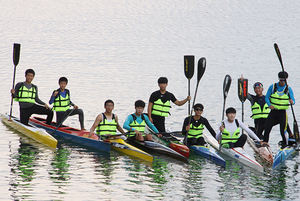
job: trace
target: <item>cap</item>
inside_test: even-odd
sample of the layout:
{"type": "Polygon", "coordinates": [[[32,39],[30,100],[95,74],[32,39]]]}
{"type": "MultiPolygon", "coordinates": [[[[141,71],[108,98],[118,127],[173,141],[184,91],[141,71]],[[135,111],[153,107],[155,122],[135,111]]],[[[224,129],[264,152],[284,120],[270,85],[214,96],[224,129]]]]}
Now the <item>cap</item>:
{"type": "Polygon", "coordinates": [[[282,71],[278,73],[278,78],[286,78],[287,80],[288,76],[288,73],[284,71],[282,71]]]}

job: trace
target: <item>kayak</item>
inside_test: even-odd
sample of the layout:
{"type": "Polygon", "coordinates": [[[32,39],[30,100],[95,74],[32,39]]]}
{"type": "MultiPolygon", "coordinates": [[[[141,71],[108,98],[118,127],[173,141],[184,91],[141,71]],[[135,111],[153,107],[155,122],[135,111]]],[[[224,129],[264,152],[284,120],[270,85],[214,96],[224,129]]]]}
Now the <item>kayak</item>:
{"type": "Polygon", "coordinates": [[[116,150],[125,154],[138,158],[142,159],[149,162],[153,162],[153,156],[131,145],[127,143],[122,139],[112,139],[110,140],[106,140],[109,141],[111,143],[111,147],[116,150]]]}
{"type": "Polygon", "coordinates": [[[282,149],[280,143],[278,143],[278,147],[277,152],[274,158],[273,167],[271,168],[275,169],[287,159],[294,153],[298,150],[300,145],[299,143],[295,143],[290,145],[291,139],[289,139],[289,145],[286,147],[282,149]]]}
{"type": "Polygon", "coordinates": [[[157,134],[152,134],[153,140],[156,142],[171,148],[172,149],[182,155],[187,158],[189,157],[190,152],[189,148],[185,145],[180,143],[179,140],[170,133],[167,133],[160,138],[157,134]]]}
{"type": "Polygon", "coordinates": [[[110,151],[111,149],[111,145],[109,142],[105,142],[101,140],[99,140],[99,138],[95,133],[91,138],[87,137],[89,136],[89,131],[76,129],[74,128],[63,125],[56,130],[56,123],[52,121],[51,125],[46,124],[46,120],[43,118],[37,117],[33,117],[29,119],[30,123],[36,126],[44,129],[48,132],[57,137],[61,137],[62,138],[82,145],[104,151],[110,151]]]}
{"type": "Polygon", "coordinates": [[[36,141],[46,145],[53,148],[56,148],[57,144],[57,140],[43,129],[37,127],[29,123],[30,124],[26,125],[22,124],[18,118],[11,116],[11,118],[9,121],[9,116],[2,114],[1,115],[1,119],[3,123],[15,129],[32,139],[36,141]]]}
{"type": "MultiPolygon", "coordinates": [[[[263,172],[263,167],[252,157],[247,153],[245,151],[243,148],[239,147],[227,149],[228,148],[221,147],[221,152],[226,155],[249,167],[254,169],[260,172],[263,172]]],[[[217,140],[211,136],[210,136],[203,134],[204,137],[208,143],[212,145],[215,149],[219,150],[219,144],[217,140]]]]}
{"type": "Polygon", "coordinates": [[[193,152],[202,156],[216,163],[217,164],[223,166],[221,167],[226,167],[226,161],[213,149],[207,144],[205,145],[193,145],[189,147],[193,152]]]}
{"type": "Polygon", "coordinates": [[[127,142],[144,150],[157,152],[158,153],[174,158],[185,162],[188,163],[188,162],[187,158],[170,148],[168,147],[153,141],[148,141],[140,142],[134,139],[128,137],[127,142]]]}
{"type": "Polygon", "coordinates": [[[259,142],[255,141],[247,134],[246,133],[247,137],[247,142],[254,151],[264,160],[269,164],[272,165],[273,163],[273,158],[271,149],[269,145],[265,145],[265,143],[262,147],[261,144],[259,142]]]}

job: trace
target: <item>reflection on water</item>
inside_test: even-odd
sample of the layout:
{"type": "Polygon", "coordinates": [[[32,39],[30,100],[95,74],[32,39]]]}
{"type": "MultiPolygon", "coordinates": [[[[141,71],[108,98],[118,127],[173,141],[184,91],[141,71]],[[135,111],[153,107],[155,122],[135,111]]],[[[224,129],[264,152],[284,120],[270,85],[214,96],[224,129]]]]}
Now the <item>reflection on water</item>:
{"type": "Polygon", "coordinates": [[[56,152],[55,156],[52,161],[51,164],[53,168],[53,169],[49,171],[50,176],[51,174],[51,179],[55,182],[67,181],[70,179],[70,175],[69,174],[68,169],[70,165],[68,162],[70,154],[70,152],[68,149],[64,148],[59,148],[56,152]]]}

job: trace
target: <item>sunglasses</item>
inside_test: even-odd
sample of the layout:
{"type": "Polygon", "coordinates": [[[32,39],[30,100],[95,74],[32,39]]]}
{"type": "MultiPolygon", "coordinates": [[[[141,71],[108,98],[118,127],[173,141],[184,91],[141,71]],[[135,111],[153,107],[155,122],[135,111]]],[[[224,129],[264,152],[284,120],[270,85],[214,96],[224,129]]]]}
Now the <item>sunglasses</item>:
{"type": "Polygon", "coordinates": [[[204,110],[200,108],[196,108],[198,109],[195,109],[195,111],[202,111],[204,110]]]}
{"type": "Polygon", "coordinates": [[[260,87],[263,88],[262,84],[255,84],[254,86],[254,90],[256,87],[260,87]]]}

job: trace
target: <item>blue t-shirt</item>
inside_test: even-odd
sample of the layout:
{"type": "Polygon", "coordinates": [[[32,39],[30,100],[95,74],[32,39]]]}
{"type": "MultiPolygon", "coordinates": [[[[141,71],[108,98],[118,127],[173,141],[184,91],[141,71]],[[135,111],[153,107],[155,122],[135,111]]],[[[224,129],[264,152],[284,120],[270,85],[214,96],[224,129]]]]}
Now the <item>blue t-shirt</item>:
{"type": "MultiPolygon", "coordinates": [[[[265,99],[265,100],[269,107],[271,105],[270,98],[270,96],[274,93],[273,88],[273,83],[268,89],[265,99]]],[[[277,87],[277,94],[278,92],[279,96],[284,95],[284,92],[286,85],[282,86],[282,87],[278,85],[280,84],[276,83],[277,87]]],[[[292,87],[288,87],[288,89],[289,93],[288,91],[289,98],[293,100],[293,104],[295,104],[295,101],[293,92],[291,88],[292,87]]]]}
{"type": "MultiPolygon", "coordinates": [[[[156,127],[151,123],[147,115],[144,115],[143,114],[139,116],[137,116],[134,114],[133,114],[136,118],[136,122],[140,124],[143,121],[142,116],[143,115],[144,116],[145,120],[145,122],[150,129],[156,133],[158,133],[158,131],[156,127]]],[[[123,128],[129,131],[131,127],[129,126],[134,120],[132,115],[129,115],[126,119],[123,125],[123,128]]],[[[133,127],[133,131],[135,130],[133,127]]]]}

